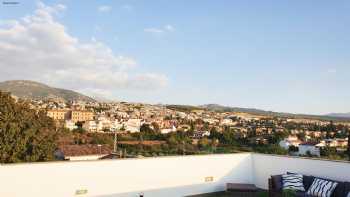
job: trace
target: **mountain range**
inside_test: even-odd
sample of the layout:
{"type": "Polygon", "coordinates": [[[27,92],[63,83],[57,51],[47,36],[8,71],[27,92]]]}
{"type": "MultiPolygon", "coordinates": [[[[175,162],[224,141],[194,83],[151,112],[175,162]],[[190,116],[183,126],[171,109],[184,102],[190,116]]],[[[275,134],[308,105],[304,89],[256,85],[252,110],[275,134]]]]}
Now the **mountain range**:
{"type": "Polygon", "coordinates": [[[301,118],[313,119],[328,120],[329,120],[350,121],[350,113],[331,113],[323,115],[317,115],[301,114],[297,114],[281,112],[268,111],[259,109],[251,108],[230,107],[216,104],[205,104],[207,105],[202,105],[198,107],[204,108],[208,110],[226,112],[242,112],[259,115],[263,115],[278,116],[282,117],[301,118]]]}
{"type": "Polygon", "coordinates": [[[53,99],[51,98],[67,101],[81,100],[82,101],[92,102],[95,101],[93,98],[71,90],[62,89],[49,86],[38,82],[26,80],[12,80],[8,81],[0,82],[0,90],[2,91],[9,92],[13,95],[20,98],[25,99],[53,99]]]}
{"type": "Polygon", "coordinates": [[[337,117],[350,118],[350,112],[348,113],[332,113],[326,115],[328,116],[337,117]]]}
{"type": "MultiPolygon", "coordinates": [[[[97,100],[104,101],[100,99],[95,99],[80,93],[70,90],[51,87],[42,83],[26,80],[12,80],[8,81],[0,82],[0,90],[2,91],[11,92],[11,94],[17,97],[24,99],[44,99],[42,100],[53,98],[68,101],[80,100],[89,102],[93,102],[97,100]]],[[[324,115],[319,115],[297,114],[278,112],[268,111],[259,109],[251,108],[229,107],[216,104],[205,104],[207,105],[194,106],[190,106],[170,105],[167,107],[180,108],[182,110],[187,109],[200,108],[209,110],[213,111],[224,112],[242,112],[259,115],[265,115],[278,116],[300,118],[322,119],[327,120],[339,120],[350,121],[350,113],[331,113],[324,115]]]]}

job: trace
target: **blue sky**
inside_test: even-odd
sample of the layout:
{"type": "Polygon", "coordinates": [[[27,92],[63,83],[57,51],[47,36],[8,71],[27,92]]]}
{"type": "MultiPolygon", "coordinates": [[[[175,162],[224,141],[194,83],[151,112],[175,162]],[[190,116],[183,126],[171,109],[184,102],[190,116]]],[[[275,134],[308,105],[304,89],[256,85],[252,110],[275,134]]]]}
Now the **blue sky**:
{"type": "MultiPolygon", "coordinates": [[[[67,47],[71,45],[80,49],[87,44],[92,46],[94,52],[79,52],[79,56],[68,54],[69,58],[43,59],[37,54],[31,55],[32,67],[33,73],[23,72],[25,62],[10,69],[6,68],[4,63],[0,64],[8,73],[0,76],[3,80],[24,78],[41,81],[52,85],[121,100],[155,103],[190,104],[199,104],[216,103],[230,106],[258,108],[268,110],[299,113],[322,114],[333,112],[350,112],[350,93],[349,89],[350,79],[349,53],[350,45],[350,1],[271,1],[191,0],[163,1],[159,0],[77,1],[64,0],[58,1],[21,1],[16,5],[0,5],[0,18],[3,22],[0,28],[0,56],[9,53],[9,45],[4,45],[1,49],[1,32],[14,28],[7,36],[18,33],[9,21],[18,20],[26,30],[25,33],[39,40],[37,45],[22,45],[32,50],[56,47],[56,44],[46,44],[50,42],[65,42],[60,36],[76,41],[67,41],[67,47]],[[27,23],[21,21],[24,16],[40,16],[34,12],[41,9],[48,12],[50,16],[45,22],[33,18],[27,23]],[[84,56],[96,58],[87,65],[81,62],[63,60],[80,58],[85,60],[84,56]],[[48,31],[62,25],[65,31],[61,34],[48,31]],[[67,67],[48,65],[50,61],[59,62],[67,67]],[[88,77],[77,77],[71,73],[81,73],[88,77]],[[31,24],[43,27],[33,31],[31,24]],[[47,42],[41,42],[40,38],[48,36],[47,42]],[[55,27],[48,28],[54,22],[55,27]],[[107,73],[114,73],[102,78],[107,73]],[[80,69],[71,70],[75,66],[80,69]],[[124,58],[116,61],[119,56],[124,58]],[[104,63],[99,64],[102,58],[104,63]]],[[[21,45],[20,40],[13,36],[12,44],[21,45]]],[[[17,60],[9,59],[7,65],[16,64],[17,60]]]]}

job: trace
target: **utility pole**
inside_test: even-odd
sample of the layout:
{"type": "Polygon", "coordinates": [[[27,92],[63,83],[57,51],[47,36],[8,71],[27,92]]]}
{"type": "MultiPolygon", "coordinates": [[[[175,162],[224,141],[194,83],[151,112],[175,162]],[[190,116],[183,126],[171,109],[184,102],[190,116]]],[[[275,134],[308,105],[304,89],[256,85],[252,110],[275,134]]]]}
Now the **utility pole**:
{"type": "Polygon", "coordinates": [[[115,129],[114,136],[114,147],[113,152],[116,153],[117,153],[117,132],[115,129]]]}
{"type": "Polygon", "coordinates": [[[183,139],[182,143],[183,147],[183,155],[185,155],[185,141],[183,139]]]}

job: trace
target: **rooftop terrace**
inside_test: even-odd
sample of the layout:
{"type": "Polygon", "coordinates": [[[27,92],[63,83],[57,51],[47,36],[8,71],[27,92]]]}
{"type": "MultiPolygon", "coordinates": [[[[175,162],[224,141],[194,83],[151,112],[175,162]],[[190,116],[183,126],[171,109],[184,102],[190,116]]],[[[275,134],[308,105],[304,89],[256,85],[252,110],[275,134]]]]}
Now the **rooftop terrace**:
{"type": "MultiPolygon", "coordinates": [[[[311,159],[248,153],[233,154],[165,157],[137,159],[68,162],[56,162],[21,164],[0,165],[0,196],[74,196],[123,197],[135,197],[142,192],[145,197],[178,197],[224,191],[226,183],[230,182],[241,183],[251,183],[266,190],[268,186],[267,180],[270,175],[281,174],[287,172],[297,172],[309,175],[315,175],[335,179],[341,181],[350,180],[350,173],[343,173],[350,171],[350,163],[333,161],[311,159]]],[[[215,193],[223,197],[224,193],[215,193]]]]}

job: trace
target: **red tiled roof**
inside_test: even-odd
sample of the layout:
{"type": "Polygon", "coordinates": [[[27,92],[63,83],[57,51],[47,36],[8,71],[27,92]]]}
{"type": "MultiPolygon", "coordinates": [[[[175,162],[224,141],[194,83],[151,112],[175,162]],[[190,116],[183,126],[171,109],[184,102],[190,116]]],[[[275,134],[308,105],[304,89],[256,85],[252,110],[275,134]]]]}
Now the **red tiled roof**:
{"type": "Polygon", "coordinates": [[[113,151],[112,150],[108,145],[101,145],[101,147],[97,146],[99,145],[92,144],[89,144],[85,145],[63,145],[59,146],[59,149],[63,152],[64,156],[75,156],[92,155],[105,154],[109,154],[113,151]]]}
{"type": "Polygon", "coordinates": [[[305,142],[298,145],[303,145],[314,146],[318,144],[317,142],[305,142]]]}

